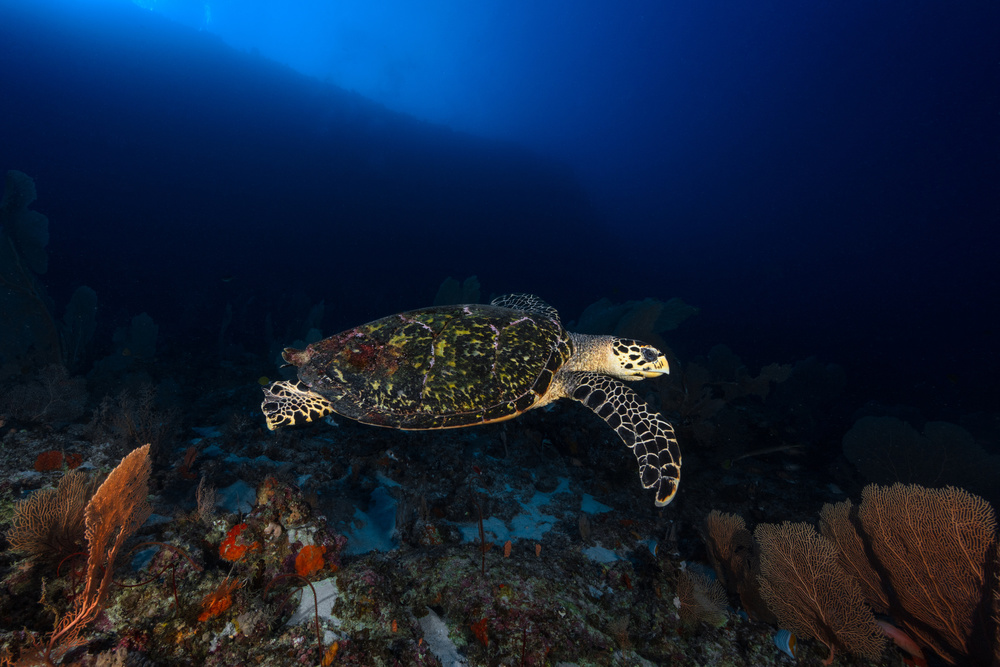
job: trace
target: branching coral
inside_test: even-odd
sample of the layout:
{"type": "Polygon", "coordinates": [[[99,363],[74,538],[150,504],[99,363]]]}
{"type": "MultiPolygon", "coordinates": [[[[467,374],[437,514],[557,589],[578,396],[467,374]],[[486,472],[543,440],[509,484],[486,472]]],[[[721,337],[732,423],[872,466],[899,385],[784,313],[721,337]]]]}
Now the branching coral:
{"type": "Polygon", "coordinates": [[[677,592],[679,604],[679,614],[682,622],[689,626],[704,622],[714,627],[720,627],[727,622],[726,611],[727,602],[725,590],[719,581],[701,574],[685,569],[679,576],[677,586],[677,592]]]}
{"type": "Polygon", "coordinates": [[[0,390],[0,411],[22,421],[52,425],[56,425],[70,422],[83,415],[88,395],[85,380],[81,377],[70,378],[65,367],[57,364],[52,364],[41,369],[36,375],[22,382],[11,384],[0,390]]]}
{"type": "Polygon", "coordinates": [[[97,297],[93,290],[84,286],[78,288],[71,299],[62,322],[56,322],[51,303],[38,278],[48,270],[47,244],[49,239],[49,222],[46,216],[29,208],[36,198],[35,182],[23,172],[9,170],[6,175],[3,197],[0,201],[0,310],[3,314],[5,326],[0,329],[0,375],[12,374],[25,366],[44,366],[52,364],[65,364],[75,371],[95,330],[97,297]]]}
{"type": "Polygon", "coordinates": [[[12,170],[7,172],[3,197],[0,201],[0,308],[5,314],[6,324],[0,337],[0,361],[5,364],[28,358],[36,363],[59,363],[62,358],[59,331],[50,313],[46,296],[36,277],[47,272],[48,258],[45,248],[49,238],[47,217],[28,208],[37,197],[33,180],[21,172],[12,170]]]}
{"type": "Polygon", "coordinates": [[[51,664],[68,650],[82,643],[81,633],[97,616],[103,607],[113,578],[115,563],[126,542],[153,511],[147,499],[150,470],[149,444],[132,451],[107,477],[88,502],[84,511],[85,537],[88,544],[84,591],[75,596],[68,612],[59,617],[44,646],[38,646],[22,655],[18,664],[51,664]]]}
{"type": "Polygon", "coordinates": [[[878,610],[887,609],[921,645],[930,648],[950,663],[966,657],[982,660],[975,638],[983,633],[984,615],[979,608],[994,583],[988,572],[995,567],[993,549],[996,538],[996,522],[992,508],[982,499],[958,488],[930,489],[916,485],[896,484],[890,487],[870,485],[864,489],[862,502],[855,514],[848,503],[823,507],[823,532],[834,538],[840,547],[840,561],[856,575],[869,602],[878,610]]]}
{"type": "Polygon", "coordinates": [[[759,550],[759,591],[781,625],[805,637],[814,637],[828,646],[831,660],[835,649],[873,658],[879,654],[886,635],[911,654],[920,654],[920,647],[932,650],[950,664],[989,664],[1000,652],[1000,641],[994,642],[1000,623],[1000,552],[994,511],[985,500],[958,488],[931,489],[916,485],[896,484],[890,487],[870,485],[864,489],[862,503],[857,506],[849,501],[824,506],[820,515],[821,536],[810,524],[759,525],[750,544],[742,518],[713,511],[706,521],[704,538],[716,570],[731,588],[745,566],[738,558],[759,550]],[[874,621],[872,610],[891,616],[899,627],[874,621]],[[992,615],[987,608],[990,600],[998,601],[992,615]]]}
{"type": "MultiPolygon", "coordinates": [[[[57,488],[39,490],[16,505],[13,524],[7,536],[13,550],[22,551],[33,561],[55,565],[68,556],[84,550],[84,515],[87,505],[102,480],[97,476],[89,477],[80,471],[71,471],[61,478],[57,488]]],[[[62,452],[56,452],[62,463],[62,452]]]]}
{"type": "Polygon", "coordinates": [[[761,546],[761,594],[778,617],[781,626],[790,629],[801,636],[815,638],[825,644],[830,652],[824,664],[831,665],[837,648],[873,659],[880,657],[885,644],[885,637],[876,623],[871,609],[866,605],[858,583],[837,562],[838,551],[836,545],[818,534],[810,524],[786,522],[780,525],[762,524],[755,529],[755,537],[761,546]]]}
{"type": "Polygon", "coordinates": [[[922,433],[908,423],[895,417],[880,417],[869,416],[859,419],[843,438],[843,453],[870,483],[885,484],[900,482],[940,486],[949,484],[962,487],[982,496],[995,504],[1000,502],[1000,486],[995,482],[1000,476],[1000,456],[988,454],[967,430],[957,425],[946,422],[928,422],[923,425],[922,433]]]}

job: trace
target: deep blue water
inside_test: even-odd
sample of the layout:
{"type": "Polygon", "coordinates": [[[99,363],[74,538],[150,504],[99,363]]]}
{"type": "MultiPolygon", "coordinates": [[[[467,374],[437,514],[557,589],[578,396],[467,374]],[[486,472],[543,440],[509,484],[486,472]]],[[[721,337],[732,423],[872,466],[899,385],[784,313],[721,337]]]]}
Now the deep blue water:
{"type": "Polygon", "coordinates": [[[278,332],[324,299],[326,334],[396,311],[428,305],[443,278],[479,275],[485,296],[514,291],[536,292],[572,319],[603,295],[618,301],[679,296],[702,311],[668,339],[682,360],[725,342],[752,367],[814,356],[844,366],[855,403],[913,404],[929,418],[951,418],[997,405],[998,275],[996,257],[1000,203],[1000,14],[996,3],[885,2],[807,3],[692,3],[614,14],[590,5],[540,7],[539,24],[507,16],[497,24],[515,36],[484,41],[496,63],[491,77],[465,77],[455,99],[481,85],[487,109],[479,119],[466,109],[450,123],[424,93],[427,117],[415,117],[225,42],[221,37],[132,5],[0,1],[0,170],[20,169],[35,179],[39,196],[34,208],[50,218],[50,267],[43,280],[57,309],[81,283],[97,291],[100,307],[93,357],[109,353],[113,330],[145,311],[160,325],[161,349],[176,355],[213,349],[228,303],[235,312],[228,335],[249,353],[264,355],[267,315],[278,332]],[[570,26],[545,43],[548,25],[570,26]]]}

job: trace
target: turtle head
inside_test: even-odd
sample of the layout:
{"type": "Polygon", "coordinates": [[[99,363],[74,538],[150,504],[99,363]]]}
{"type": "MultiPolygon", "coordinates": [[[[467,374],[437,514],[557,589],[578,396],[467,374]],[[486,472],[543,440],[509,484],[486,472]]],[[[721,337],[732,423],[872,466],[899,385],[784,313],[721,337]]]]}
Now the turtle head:
{"type": "Polygon", "coordinates": [[[669,363],[664,354],[657,348],[637,340],[613,337],[609,349],[610,374],[624,380],[638,380],[646,378],[655,378],[669,373],[669,363]]]}

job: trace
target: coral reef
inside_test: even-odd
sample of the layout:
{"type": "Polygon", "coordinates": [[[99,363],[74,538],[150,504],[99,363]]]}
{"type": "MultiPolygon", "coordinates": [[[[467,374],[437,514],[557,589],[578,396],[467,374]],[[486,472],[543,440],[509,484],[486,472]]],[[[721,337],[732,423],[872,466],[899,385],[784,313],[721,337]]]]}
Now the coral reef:
{"type": "MultiPolygon", "coordinates": [[[[100,614],[91,622],[86,652],[70,651],[65,659],[86,663],[125,650],[132,659],[152,659],[156,664],[308,661],[367,665],[438,664],[436,654],[460,656],[463,664],[604,665],[608,659],[640,665],[645,660],[692,666],[709,656],[740,664],[761,664],[739,656],[748,641],[769,655],[767,632],[739,620],[723,628],[685,629],[673,603],[682,566],[670,550],[654,548],[666,529],[633,489],[625,494],[643,511],[630,517],[578,491],[583,469],[543,466],[544,475],[507,476],[536,457],[528,440],[508,443],[515,461],[502,458],[503,442],[469,433],[465,441],[479,472],[455,460],[454,442],[422,436],[388,457],[383,449],[368,454],[383,432],[345,427],[308,436],[283,453],[284,465],[262,454],[253,459],[232,458],[217,446],[226,438],[221,430],[205,429],[192,468],[235,483],[216,492],[217,507],[210,513],[195,500],[195,482],[174,471],[160,471],[154,516],[135,539],[167,543],[172,548],[138,546],[131,559],[120,559],[100,614]],[[382,521],[370,497],[382,498],[397,546],[390,552],[370,551],[346,557],[346,547],[382,521]],[[429,482],[437,466],[466,471],[460,478],[429,482]],[[243,482],[252,466],[272,471],[249,488],[243,482]],[[437,619],[439,645],[430,643],[432,619],[437,619]],[[580,515],[589,516],[587,538],[580,536],[580,515]],[[486,550],[479,547],[479,505],[486,550]],[[189,553],[197,569],[176,552],[189,553]]],[[[0,592],[3,614],[20,607],[3,636],[17,656],[32,651],[30,638],[14,631],[23,624],[41,637],[46,621],[30,616],[41,582],[11,569],[0,592]]],[[[73,590],[73,575],[64,570],[47,590],[54,601],[73,590]]]]}
{"type": "MultiPolygon", "coordinates": [[[[642,386],[691,447],[685,461],[686,485],[668,510],[655,509],[634,482],[634,456],[600,420],[574,404],[530,412],[515,421],[456,431],[406,432],[328,421],[298,430],[268,433],[260,416],[258,378],[275,373],[267,353],[239,355],[225,342],[226,328],[197,356],[172,354],[151,319],[141,317],[120,327],[107,355],[85,376],[72,376],[63,366],[36,366],[6,382],[0,412],[0,525],[6,537],[0,556],[0,659],[45,662],[44,655],[61,664],[223,665],[248,664],[540,666],[671,665],[766,666],[792,663],[773,641],[781,618],[803,662],[819,662],[835,647],[839,665],[899,665],[898,648],[857,656],[839,636],[798,626],[765,601],[774,594],[811,614],[823,602],[790,595],[773,568],[775,553],[792,557],[803,544],[836,545],[836,561],[872,609],[892,616],[879,625],[899,643],[910,638],[952,660],[963,660],[963,645],[938,629],[929,638],[914,630],[917,616],[901,612],[879,568],[858,566],[875,548],[857,507],[845,499],[861,489],[863,477],[837,455],[855,406],[842,407],[843,371],[813,359],[751,369],[723,345],[675,366],[674,375],[642,386]],[[134,526],[93,541],[83,528],[94,492],[126,454],[147,443],[149,519],[134,526]],[[822,505],[821,534],[776,548],[763,537],[769,524],[811,520],[822,505]]],[[[642,301],[617,310],[613,325],[662,332],[666,302],[642,301]]],[[[967,645],[995,634],[999,609],[983,607],[961,636],[967,645]]],[[[302,301],[294,328],[319,336],[324,305],[302,301]]],[[[996,569],[983,566],[985,599],[996,607],[996,569]]],[[[148,509],[135,501],[132,514],[141,519],[148,509]]],[[[957,571],[954,560],[939,559],[947,571],[957,571]]],[[[144,480],[142,465],[128,473],[144,480]]]]}

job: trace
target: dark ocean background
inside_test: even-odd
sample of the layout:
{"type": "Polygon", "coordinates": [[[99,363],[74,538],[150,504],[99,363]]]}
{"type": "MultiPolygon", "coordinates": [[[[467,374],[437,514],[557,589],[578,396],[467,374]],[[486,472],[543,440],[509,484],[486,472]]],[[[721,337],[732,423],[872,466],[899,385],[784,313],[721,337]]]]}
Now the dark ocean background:
{"type": "Polygon", "coordinates": [[[903,653],[880,634],[890,622],[918,637],[932,665],[1000,665],[1000,553],[987,502],[1000,503],[1000,3],[993,1],[460,1],[256,2],[0,0],[0,175],[6,175],[0,219],[0,651],[33,656],[33,642],[73,643],[53,630],[51,610],[77,610],[84,564],[146,588],[104,587],[78,647],[62,664],[317,664],[438,665],[658,664],[787,665],[797,633],[803,664],[815,664],[837,645],[839,665],[899,665],[903,653]],[[559,310],[569,329],[642,338],[666,352],[672,374],[629,386],[673,424],[685,462],[676,501],[656,508],[631,452],[601,420],[571,400],[498,424],[444,432],[377,429],[345,419],[270,432],[261,413],[261,386],[292,377],[279,352],[393,313],[519,292],[536,294],[559,310]],[[762,587],[795,567],[760,572],[809,536],[824,504],[856,502],[852,527],[884,491],[887,525],[904,527],[913,562],[891,562],[874,552],[886,534],[871,526],[856,562],[877,570],[884,604],[845,570],[846,541],[823,535],[842,560],[815,570],[843,574],[820,603],[866,618],[874,649],[788,622],[793,580],[762,587]],[[75,517],[28,546],[18,519],[78,477],[68,469],[121,473],[156,512],[134,532],[139,554],[110,551],[81,531],[96,501],[82,494],[75,517]],[[338,604],[319,611],[271,593],[305,581],[338,604]],[[954,581],[979,568],[975,585],[938,587],[965,600],[903,599],[926,582],[954,581]],[[981,511],[954,510],[946,484],[978,493],[981,511]],[[809,523],[797,544],[767,537],[787,520],[809,523]],[[972,548],[955,536],[956,515],[982,524],[972,548]],[[959,632],[932,614],[957,608],[959,632]],[[152,477],[119,461],[152,460],[152,477]]]}
{"type": "MultiPolygon", "coordinates": [[[[192,351],[214,345],[227,303],[237,311],[230,335],[248,351],[263,352],[265,315],[286,319],[290,299],[325,303],[326,334],[382,315],[429,304],[443,278],[477,275],[486,294],[536,292],[573,320],[592,301],[679,297],[702,311],[669,341],[685,357],[725,342],[751,365],[816,357],[842,365],[858,398],[914,404],[939,419],[997,405],[997,227],[1000,199],[1000,43],[995,3],[865,3],[644,4],[628,9],[539,8],[536,25],[510,31],[506,60],[483,73],[504,80],[505,106],[521,108],[523,129],[495,140],[396,111],[253,53],[227,47],[221,38],[127,3],[37,3],[3,2],[0,24],[0,163],[35,178],[39,195],[35,208],[51,220],[46,289],[57,304],[83,283],[98,292],[100,315],[95,351],[108,346],[111,331],[142,311],[160,325],[161,342],[192,351]],[[578,63],[538,46],[544,28],[578,63]]],[[[451,95],[477,96],[475,81],[451,95]]],[[[534,9],[510,7],[530,22],[534,9]]]]}

